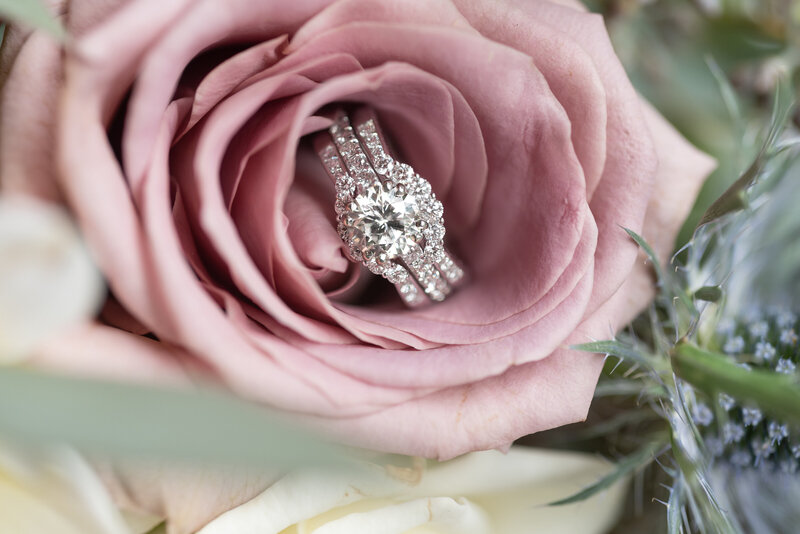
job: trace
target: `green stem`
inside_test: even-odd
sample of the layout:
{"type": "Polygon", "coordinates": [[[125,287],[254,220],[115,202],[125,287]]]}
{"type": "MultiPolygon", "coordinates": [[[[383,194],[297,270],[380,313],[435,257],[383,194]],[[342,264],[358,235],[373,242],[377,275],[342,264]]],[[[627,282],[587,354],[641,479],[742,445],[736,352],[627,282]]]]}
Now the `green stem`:
{"type": "Polygon", "coordinates": [[[707,393],[725,392],[741,402],[749,402],[755,404],[762,411],[785,422],[800,424],[800,386],[794,377],[780,374],[773,371],[744,369],[724,355],[707,351],[687,341],[680,341],[670,353],[675,374],[707,393]]]}

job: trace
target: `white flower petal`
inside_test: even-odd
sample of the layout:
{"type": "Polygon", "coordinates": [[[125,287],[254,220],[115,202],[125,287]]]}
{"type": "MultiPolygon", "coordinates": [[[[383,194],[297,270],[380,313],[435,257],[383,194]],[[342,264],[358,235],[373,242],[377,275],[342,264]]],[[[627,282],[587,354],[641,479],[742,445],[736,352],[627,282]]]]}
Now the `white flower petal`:
{"type": "Polygon", "coordinates": [[[65,447],[38,453],[16,449],[0,442],[0,531],[18,534],[39,534],[45,532],[49,534],[132,534],[104,487],[85,460],[73,450],[65,447]]]}
{"type": "Polygon", "coordinates": [[[75,227],[63,210],[29,197],[0,197],[0,363],[8,363],[21,360],[39,343],[56,332],[93,314],[100,303],[103,293],[103,283],[86,250],[75,227]]]}
{"type": "Polygon", "coordinates": [[[551,507],[546,504],[576,493],[601,478],[613,468],[613,464],[595,455],[571,452],[521,447],[513,447],[506,455],[495,450],[466,455],[434,467],[425,476],[420,485],[409,490],[412,495],[432,494],[463,495],[482,508],[492,520],[495,534],[516,534],[520,532],[534,532],[538,534],[560,534],[565,533],[600,534],[608,531],[620,513],[626,490],[625,483],[619,483],[585,501],[563,506],[551,507]]]}
{"type": "Polygon", "coordinates": [[[464,499],[447,497],[434,497],[436,498],[418,499],[384,506],[368,512],[352,513],[331,521],[314,530],[313,534],[401,534],[425,526],[431,532],[446,534],[492,534],[490,523],[485,513],[476,505],[464,499]]]}
{"type": "Polygon", "coordinates": [[[534,532],[538,534],[600,534],[609,530],[619,514],[625,493],[625,483],[619,483],[585,501],[566,506],[550,507],[546,504],[577,492],[606,474],[613,465],[593,455],[516,447],[507,454],[490,451],[469,454],[451,461],[431,464],[418,484],[410,485],[390,476],[385,469],[364,463],[349,473],[314,472],[294,473],[282,479],[253,500],[222,515],[202,529],[201,534],[276,534],[292,526],[297,534],[400,534],[404,532],[425,533],[469,533],[518,534],[522,532],[534,532]]]}
{"type": "Polygon", "coordinates": [[[385,496],[392,492],[397,483],[384,475],[382,471],[366,464],[358,465],[346,475],[339,472],[314,471],[293,473],[281,479],[252,500],[222,515],[201,530],[199,534],[276,534],[290,526],[333,509],[371,497],[385,496]]]}

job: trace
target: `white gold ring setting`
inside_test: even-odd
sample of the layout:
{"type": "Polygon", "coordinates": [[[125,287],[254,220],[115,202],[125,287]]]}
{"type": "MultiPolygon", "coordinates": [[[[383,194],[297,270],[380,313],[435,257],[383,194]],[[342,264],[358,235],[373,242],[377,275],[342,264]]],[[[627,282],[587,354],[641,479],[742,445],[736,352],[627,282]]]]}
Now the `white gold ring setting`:
{"type": "Polygon", "coordinates": [[[443,242],[445,232],[442,203],[437,200],[430,183],[407,164],[396,161],[390,154],[375,118],[371,116],[354,126],[344,111],[337,111],[328,132],[318,137],[317,150],[324,167],[334,182],[336,193],[335,210],[338,222],[338,232],[345,245],[345,251],[350,260],[363,263],[372,273],[382,276],[392,283],[405,304],[414,307],[430,302],[442,302],[464,278],[464,271],[445,249],[443,242]]]}

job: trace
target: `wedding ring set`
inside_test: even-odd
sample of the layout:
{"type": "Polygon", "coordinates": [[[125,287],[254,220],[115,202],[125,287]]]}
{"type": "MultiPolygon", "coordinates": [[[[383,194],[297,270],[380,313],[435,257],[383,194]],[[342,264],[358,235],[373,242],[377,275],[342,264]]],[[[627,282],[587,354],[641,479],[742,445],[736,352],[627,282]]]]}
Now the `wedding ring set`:
{"type": "Polygon", "coordinates": [[[464,271],[442,245],[445,233],[442,204],[432,191],[431,184],[407,164],[399,162],[392,157],[374,116],[369,116],[354,126],[344,111],[337,111],[327,134],[318,135],[316,147],[322,163],[334,182],[336,191],[335,210],[338,222],[338,232],[345,245],[346,254],[351,261],[363,263],[372,273],[382,276],[394,285],[405,305],[414,307],[430,302],[443,301],[464,278],[464,271]]]}

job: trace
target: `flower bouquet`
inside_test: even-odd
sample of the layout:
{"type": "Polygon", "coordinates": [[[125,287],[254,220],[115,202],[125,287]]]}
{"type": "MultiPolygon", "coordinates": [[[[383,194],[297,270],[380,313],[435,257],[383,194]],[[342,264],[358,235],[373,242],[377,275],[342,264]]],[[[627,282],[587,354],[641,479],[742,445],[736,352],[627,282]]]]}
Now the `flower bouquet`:
{"type": "Polygon", "coordinates": [[[800,58],[795,44],[798,8],[785,3],[627,2],[432,0],[172,0],[0,0],[0,363],[0,532],[166,533],[455,532],[463,533],[792,532],[800,457],[797,301],[798,164],[792,75],[800,58]]]}

